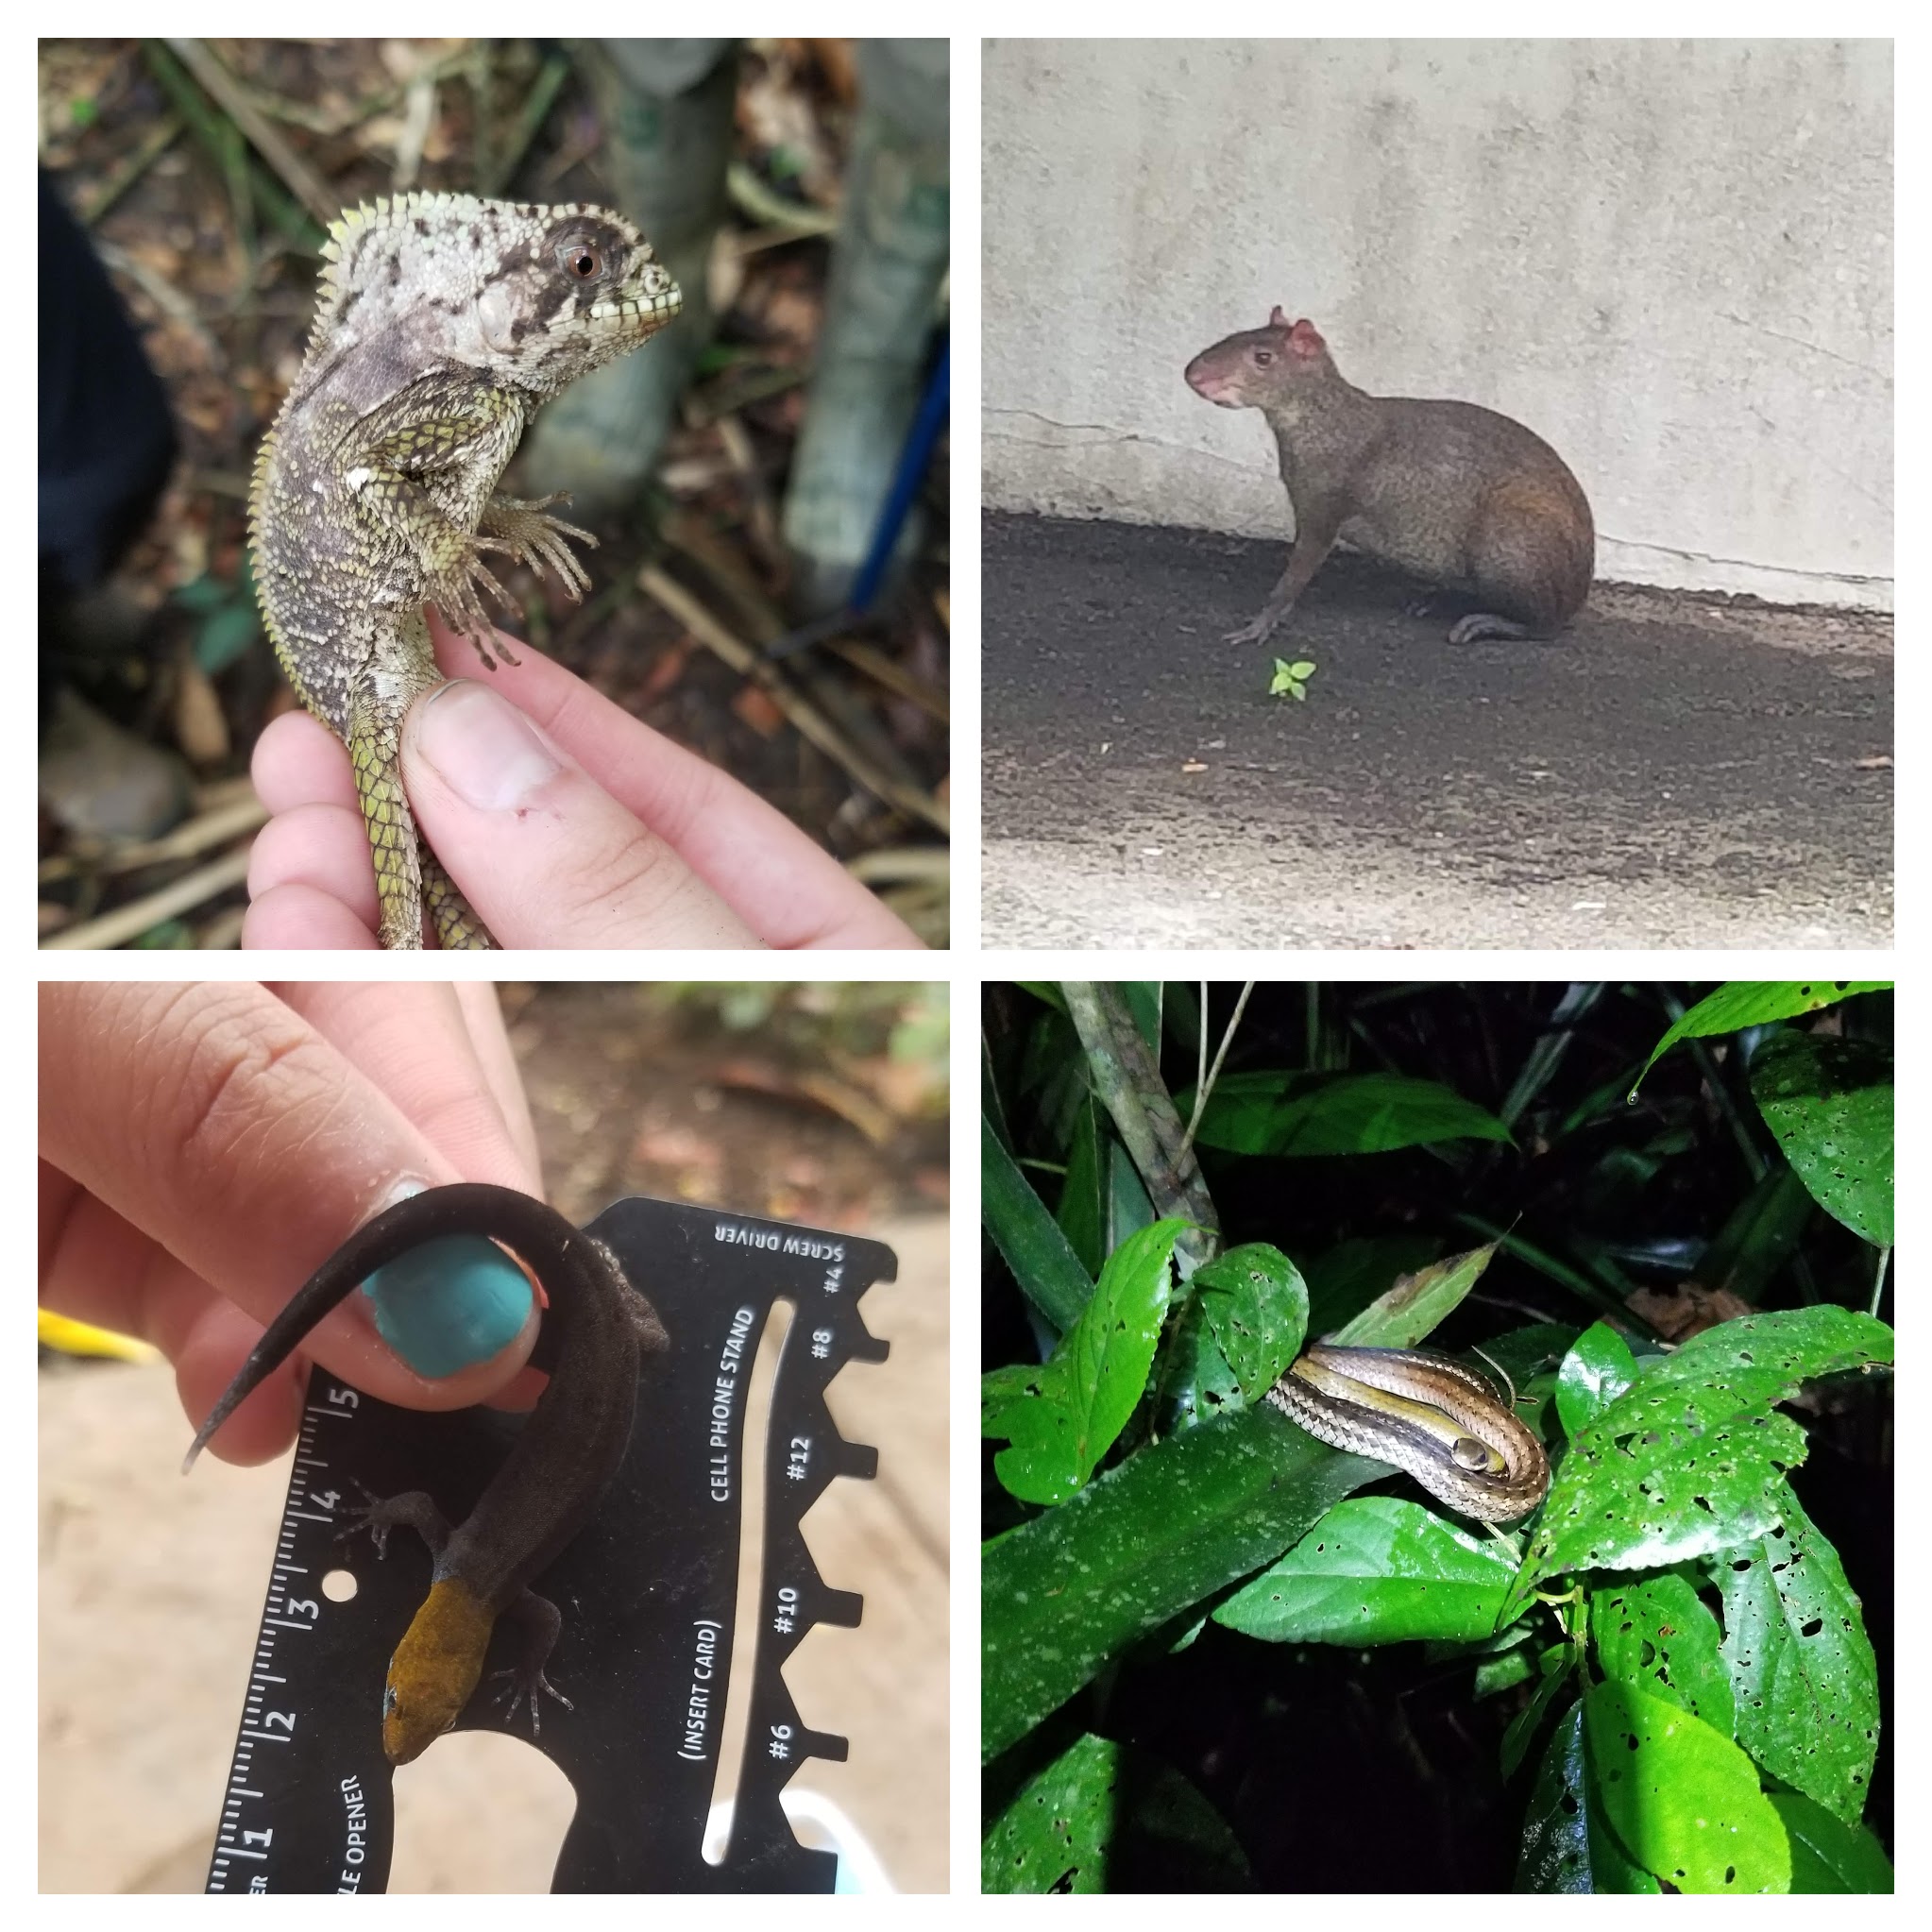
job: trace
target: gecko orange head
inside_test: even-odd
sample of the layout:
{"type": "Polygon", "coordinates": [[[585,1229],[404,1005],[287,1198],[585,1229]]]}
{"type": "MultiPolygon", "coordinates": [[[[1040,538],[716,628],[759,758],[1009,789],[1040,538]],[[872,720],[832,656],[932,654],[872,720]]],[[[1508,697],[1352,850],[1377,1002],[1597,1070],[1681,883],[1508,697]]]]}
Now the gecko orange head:
{"type": "Polygon", "coordinates": [[[449,1579],[434,1582],[392,1657],[384,1691],[382,1724],[383,1754],[393,1765],[412,1761],[455,1723],[476,1687],[494,1620],[494,1613],[462,1583],[449,1579]]]}

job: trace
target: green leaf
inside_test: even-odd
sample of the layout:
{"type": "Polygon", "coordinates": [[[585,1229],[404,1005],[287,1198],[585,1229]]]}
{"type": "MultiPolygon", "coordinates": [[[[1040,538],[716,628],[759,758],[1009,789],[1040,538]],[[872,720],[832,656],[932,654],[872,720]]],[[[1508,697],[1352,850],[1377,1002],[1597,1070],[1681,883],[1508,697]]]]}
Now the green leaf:
{"type": "MultiPolygon", "coordinates": [[[[1499,1655],[1483,1659],[1476,1664],[1471,1682],[1472,1696],[1479,1702],[1497,1696],[1530,1679],[1534,1674],[1535,1665],[1519,1645],[1499,1655]]],[[[1520,1631],[1526,1627],[1518,1623],[1514,1629],[1520,1631]]]]}
{"type": "MultiPolygon", "coordinates": [[[[1281,1156],[1311,1156],[1377,1152],[1460,1138],[1511,1141],[1508,1129],[1496,1117],[1436,1082],[1390,1074],[1338,1075],[1257,1070],[1223,1076],[1209,1098],[1196,1135],[1197,1144],[1238,1153],[1281,1156]]],[[[1191,1112],[1192,1093],[1176,1096],[1183,1118],[1191,1112]]]]}
{"type": "Polygon", "coordinates": [[[1849,1826],[1861,1818],[1876,1752],[1880,1719],[1875,1660],[1862,1623],[1861,1608],[1833,1548],[1816,1530],[1787,1488],[1778,1522],[1753,1545],[1728,1551],[1716,1570],[1727,1625],[1723,1648],[1737,1699],[1737,1739],[1772,1775],[1813,1799],[1849,1826]]]}
{"type": "Polygon", "coordinates": [[[1891,981],[1860,982],[1805,981],[1801,982],[1728,982],[1690,1008],[1662,1036],[1627,1095],[1633,1102],[1643,1078],[1660,1057],[1680,1039],[1730,1033],[1818,1010],[1860,992],[1886,990],[1891,981]]]}
{"type": "Polygon", "coordinates": [[[1075,1324],[1093,1293],[1093,1283],[1065,1237],[998,1136],[990,1118],[983,1114],[981,1191],[983,1223],[1022,1290],[1056,1330],[1062,1333],[1075,1324]]]}
{"type": "Polygon", "coordinates": [[[1242,1394],[1249,1401],[1259,1400],[1299,1352],[1307,1327],[1308,1295],[1299,1272],[1286,1257],[1268,1244],[1249,1244],[1234,1248],[1195,1273],[1193,1290],[1202,1299],[1203,1314],[1222,1358],[1233,1372],[1242,1394]]]}
{"type": "Polygon", "coordinates": [[[1684,1576],[1668,1573],[1591,1592],[1588,1616],[1599,1669],[1604,1677],[1632,1684],[1648,1694],[1680,1705],[1727,1737],[1735,1736],[1735,1701],[1731,1678],[1720,1652],[1722,1633],[1715,1617],[1684,1576]]]}
{"type": "Polygon", "coordinates": [[[1265,1405],[1216,1418],[1138,1452],[1056,1508],[981,1547],[982,1752],[988,1758],[1006,1749],[1083,1686],[1111,1656],[1280,1556],[1343,1495],[1385,1474],[1385,1466],[1328,1449],[1265,1405]]]}
{"type": "Polygon", "coordinates": [[[1567,1436],[1575,1437],[1609,1403],[1620,1397],[1639,1373],[1635,1357],[1621,1334],[1601,1320],[1581,1334],[1562,1361],[1557,1381],[1556,1407],[1567,1436]]]}
{"type": "Polygon", "coordinates": [[[1245,1890],[1250,1878],[1246,1859],[1230,1829],[1191,1783],[1149,1754],[1088,1734],[1025,1783],[988,1831],[982,1844],[982,1890],[987,1893],[1092,1893],[1159,1889],[1197,1892],[1245,1890]]]}
{"type": "Polygon", "coordinates": [[[1117,1141],[1109,1136],[1103,1142],[1106,1153],[1105,1230],[1110,1249],[1133,1233],[1150,1225],[1157,1217],[1152,1200],[1128,1153],[1117,1141]]]}
{"type": "Polygon", "coordinates": [[[1144,1042],[1158,1052],[1161,1039],[1161,981],[1112,981],[1112,989],[1126,1006],[1144,1042]]]}
{"type": "Polygon", "coordinates": [[[1164,1357],[1160,1384],[1161,1432],[1170,1435],[1198,1425],[1216,1415],[1239,1410],[1247,1402],[1235,1375],[1219,1347],[1206,1316],[1203,1297],[1191,1296],[1164,1357]]]}
{"type": "Polygon", "coordinates": [[[1873,1042],[1788,1032],[1768,1041],[1752,1059],[1750,1087],[1767,1125],[1778,1139],[1792,1168],[1820,1205],[1863,1239],[1879,1247],[1890,1247],[1893,1236],[1893,1085],[1891,1054],[1873,1042]]]}
{"type": "Polygon", "coordinates": [[[1161,1017],[1167,1040],[1191,1059],[1197,1057],[1201,1043],[1202,1017],[1199,981],[1161,981],[1161,1017]]]}
{"type": "Polygon", "coordinates": [[[1771,1793],[1769,1801],[1784,1824],[1791,1850],[1791,1892],[1811,1894],[1833,1892],[1890,1893],[1895,1889],[1892,1870],[1876,1839],[1868,1829],[1846,1826],[1811,1800],[1796,1792],[1771,1793]]]}
{"type": "Polygon", "coordinates": [[[1504,1733],[1499,1752],[1499,1766],[1505,1780],[1515,1777],[1548,1710],[1567,1687],[1579,1652],[1566,1641],[1548,1647],[1538,1660],[1539,1684],[1532,1696],[1512,1720],[1504,1733]]]}
{"type": "Polygon", "coordinates": [[[1783,1509],[1783,1471],[1804,1463],[1808,1444],[1802,1429],[1771,1406],[1789,1398],[1810,1378],[1891,1360],[1890,1329],[1864,1313],[1822,1305],[1803,1310],[1759,1314],[1723,1323],[1692,1338],[1672,1355],[1649,1362],[1634,1382],[1572,1438],[1540,1517],[1519,1586],[1565,1569],[1659,1568],[1731,1547],[1771,1531],[1783,1509]]]}
{"type": "Polygon", "coordinates": [[[1098,1104],[1089,1094],[1076,1115],[1056,1220],[1083,1269],[1097,1274],[1112,1244],[1107,1237],[1107,1216],[1102,1195],[1106,1141],[1097,1127],[1098,1104]]]}
{"type": "Polygon", "coordinates": [[[1498,1250],[1495,1243],[1435,1262],[1398,1280],[1389,1289],[1329,1337],[1338,1346],[1412,1348],[1427,1337],[1466,1298],[1498,1250]]]}
{"type": "Polygon", "coordinates": [[[201,942],[191,928],[180,919],[169,919],[147,930],[130,942],[137,950],[166,950],[194,949],[201,942]]]}
{"type": "Polygon", "coordinates": [[[1560,1718],[1539,1768],[1525,1821],[1515,1889],[1519,1892],[1656,1895],[1661,1890],[1655,1879],[1630,1859],[1610,1829],[1602,1799],[1588,1771],[1584,1742],[1584,1707],[1580,1703],[1560,1718]]]}
{"type": "Polygon", "coordinates": [[[1712,1237],[1697,1265],[1698,1285],[1710,1296],[1727,1294],[1745,1306],[1758,1307],[1775,1299],[1770,1284],[1791,1259],[1814,1215],[1814,1198],[1795,1171],[1788,1164],[1771,1163],[1712,1237]]]}
{"type": "Polygon", "coordinates": [[[1310,1299],[1309,1332],[1319,1336],[1333,1333],[1386,1290],[1390,1283],[1436,1261],[1444,1244],[1438,1236],[1426,1233],[1344,1238],[1303,1265],[1310,1299]]]}
{"type": "Polygon", "coordinates": [[[1357,1497],[1339,1502],[1279,1561],[1214,1610],[1214,1620],[1254,1637],[1273,1641],[1326,1641],[1357,1647],[1420,1639],[1476,1641],[1491,1635],[1517,1566],[1498,1540],[1457,1529],[1421,1505],[1390,1497],[1357,1497]]]}
{"type": "Polygon", "coordinates": [[[1045,1504],[1063,1501],[1086,1483],[1125,1426],[1144,1390],[1167,1305],[1174,1242],[1187,1223],[1167,1218],[1131,1236],[1110,1256],[1086,1307],[1047,1362],[1031,1370],[1006,1368],[988,1375],[982,1383],[982,1433],[1008,1438],[1011,1446],[995,1456],[995,1474],[1010,1493],[1024,1501],[1045,1504]]]}
{"type": "Polygon", "coordinates": [[[1762,1793],[1751,1760],[1729,1739],[1677,1706],[1648,1696],[1629,1684],[1605,1683],[1596,1686],[1585,1700],[1585,1743],[1588,1770],[1617,1839],[1635,1862],[1681,1893],[1785,1893],[1790,1885],[1790,1855],[1782,1822],[1762,1793]]]}

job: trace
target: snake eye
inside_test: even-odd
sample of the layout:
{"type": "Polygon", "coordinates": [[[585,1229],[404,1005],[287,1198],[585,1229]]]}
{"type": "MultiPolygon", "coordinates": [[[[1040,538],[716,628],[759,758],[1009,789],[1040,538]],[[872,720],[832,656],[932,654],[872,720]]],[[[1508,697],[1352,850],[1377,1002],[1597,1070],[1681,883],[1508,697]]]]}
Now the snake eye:
{"type": "Polygon", "coordinates": [[[1458,1466],[1473,1472],[1494,1472],[1500,1465],[1500,1457],[1480,1439],[1466,1435],[1458,1438],[1450,1449],[1451,1457],[1458,1466]]]}

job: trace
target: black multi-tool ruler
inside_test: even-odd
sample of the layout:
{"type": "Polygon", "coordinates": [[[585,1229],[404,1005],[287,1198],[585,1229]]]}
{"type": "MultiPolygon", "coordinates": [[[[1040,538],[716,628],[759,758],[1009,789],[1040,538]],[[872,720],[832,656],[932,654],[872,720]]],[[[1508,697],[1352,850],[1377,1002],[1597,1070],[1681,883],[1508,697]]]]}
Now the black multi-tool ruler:
{"type": "MultiPolygon", "coordinates": [[[[534,1584],[565,1617],[548,1673],[574,1708],[543,1700],[537,1745],[571,1780],[578,1805],[554,1872],[557,1891],[830,1891],[837,1859],[795,1841],[778,1795],[804,1757],[844,1758],[845,1739],[803,1726],[780,1669],[814,1624],[857,1625],[861,1598],[820,1580],[799,1523],[834,1477],[873,1475],[877,1453],[838,1435],[822,1393],[848,1361],[883,1362],[888,1352],[858,1318],[859,1296],[897,1269],[893,1253],[877,1242],[636,1197],[617,1203],[590,1225],[662,1317],[671,1347],[645,1364],[628,1454],[594,1517],[534,1584]],[[760,1335],[777,1301],[791,1305],[764,1440],[764,1537],[747,1728],[728,1845],[718,1864],[701,1849],[716,1786],[738,1601],[746,1398],[760,1335]]],[[[379,1562],[366,1535],[337,1539],[364,1499],[421,1488],[460,1521],[500,1464],[518,1419],[485,1408],[441,1415],[392,1408],[316,1371],[313,1373],[207,1890],[213,1892],[384,1890],[393,1843],[392,1770],[381,1749],[381,1704],[388,1657],[428,1591],[429,1557],[415,1538],[398,1534],[379,1562]]],[[[506,1711],[492,1696],[491,1671],[509,1662],[518,1634],[499,1627],[480,1687],[455,1726],[530,1737],[528,1705],[506,1711]]]]}

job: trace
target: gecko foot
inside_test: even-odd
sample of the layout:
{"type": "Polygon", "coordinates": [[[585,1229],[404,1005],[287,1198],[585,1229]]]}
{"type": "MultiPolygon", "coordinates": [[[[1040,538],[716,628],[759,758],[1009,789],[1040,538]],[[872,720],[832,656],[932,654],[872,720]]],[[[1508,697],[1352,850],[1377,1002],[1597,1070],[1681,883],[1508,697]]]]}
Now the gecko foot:
{"type": "Polygon", "coordinates": [[[383,1513],[383,1500],[357,1479],[349,1478],[365,1499],[365,1506],[355,1512],[350,1519],[336,1534],[334,1541],[345,1542],[366,1530],[381,1560],[385,1560],[387,1538],[394,1522],[383,1513]]]}
{"type": "Polygon", "coordinates": [[[529,1703],[533,1737],[540,1735],[539,1692],[552,1698],[568,1710],[574,1711],[574,1703],[551,1684],[540,1667],[532,1672],[523,1668],[512,1667],[492,1672],[492,1680],[504,1679],[512,1680],[497,1694],[506,1712],[513,1716],[517,1706],[526,1696],[529,1703]]]}

